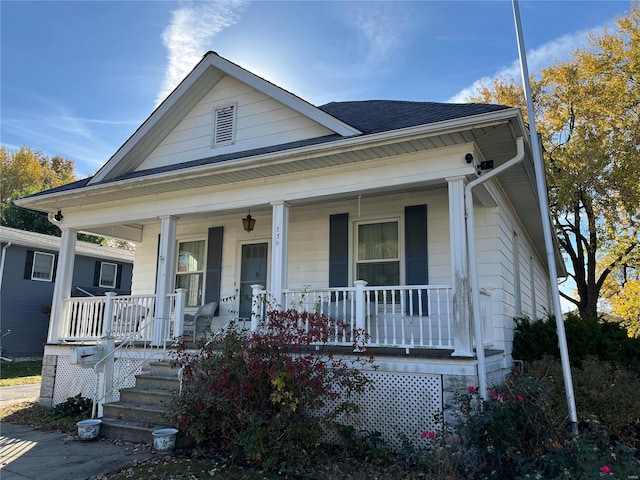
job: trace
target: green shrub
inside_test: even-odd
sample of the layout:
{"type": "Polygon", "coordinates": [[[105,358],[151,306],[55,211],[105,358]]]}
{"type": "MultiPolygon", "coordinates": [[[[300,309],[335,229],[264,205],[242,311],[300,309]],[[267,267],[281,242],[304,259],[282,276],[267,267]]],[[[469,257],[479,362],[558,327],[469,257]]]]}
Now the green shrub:
{"type": "Polygon", "coordinates": [[[80,394],[76,395],[76,396],[67,398],[67,400],[58,404],[52,409],[51,413],[54,417],[61,418],[65,417],[72,418],[81,417],[90,418],[92,410],[93,403],[91,399],[84,397],[80,394]]]}
{"type": "MultiPolygon", "coordinates": [[[[567,341],[568,352],[572,365],[579,365],[588,356],[595,356],[600,359],[621,367],[630,369],[640,375],[640,338],[629,338],[625,329],[618,324],[596,319],[583,318],[569,313],[564,323],[567,341]]],[[[515,319],[516,325],[512,356],[516,359],[527,361],[540,360],[547,354],[559,359],[559,352],[555,318],[551,316],[534,322],[526,317],[515,319]]]]}
{"type": "MultiPolygon", "coordinates": [[[[184,384],[180,396],[170,405],[171,417],[178,427],[192,436],[196,442],[209,444],[230,455],[245,458],[272,470],[286,471],[291,464],[308,462],[319,444],[324,430],[331,427],[339,415],[353,412],[356,408],[349,398],[368,387],[369,381],[353,364],[358,362],[371,363],[373,358],[369,357],[349,363],[326,352],[324,348],[331,334],[347,327],[321,315],[290,310],[269,312],[267,320],[261,323],[256,331],[249,334],[237,331],[233,326],[192,354],[184,348],[178,351],[175,364],[183,369],[184,384]]],[[[362,344],[360,332],[348,332],[355,343],[362,344]]]]}
{"type": "MultiPolygon", "coordinates": [[[[572,367],[572,376],[578,420],[584,422],[594,418],[601,423],[608,432],[622,437],[627,429],[640,420],[640,376],[631,371],[601,360],[593,356],[586,356],[582,361],[580,367],[572,367]]],[[[528,368],[528,374],[543,380],[550,386],[549,393],[550,408],[555,411],[557,416],[566,411],[566,400],[562,368],[559,361],[548,356],[531,363],[528,368]]]]}
{"type": "Polygon", "coordinates": [[[463,472],[475,472],[466,478],[512,478],[516,479],[533,478],[557,479],[566,478],[594,479],[606,474],[610,478],[627,478],[640,470],[640,460],[634,456],[636,449],[610,441],[609,435],[601,425],[593,422],[577,436],[571,437],[566,422],[566,416],[557,416],[552,408],[553,386],[547,381],[519,375],[511,375],[503,386],[492,389],[486,402],[481,399],[475,387],[470,386],[467,393],[457,395],[451,408],[460,419],[453,434],[426,432],[427,452],[439,452],[439,459],[445,458],[449,465],[455,465],[458,476],[450,478],[460,478],[463,472]],[[454,445],[441,441],[448,438],[455,440],[454,445]]]}

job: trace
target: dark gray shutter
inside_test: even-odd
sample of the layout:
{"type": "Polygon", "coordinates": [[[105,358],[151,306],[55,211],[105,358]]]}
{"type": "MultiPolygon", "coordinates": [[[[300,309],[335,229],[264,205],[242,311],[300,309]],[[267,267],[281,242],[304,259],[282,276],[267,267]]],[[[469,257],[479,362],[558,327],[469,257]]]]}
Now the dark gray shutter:
{"type": "Polygon", "coordinates": [[[98,287],[99,287],[100,283],[100,279],[101,267],[102,262],[101,261],[97,261],[95,262],[94,271],[93,286],[98,287]]]}
{"type": "MultiPolygon", "coordinates": [[[[427,205],[405,206],[405,285],[428,285],[428,280],[427,235],[427,205]]],[[[423,292],[422,304],[423,314],[427,314],[427,303],[426,292],[423,292]]],[[[415,296],[413,299],[413,309],[415,315],[418,311],[418,300],[415,296]]]]}
{"type": "Polygon", "coordinates": [[[24,279],[26,279],[30,280],[31,278],[33,266],[34,256],[34,251],[32,250],[27,250],[26,254],[26,258],[24,274],[24,279]]]}
{"type": "Polygon", "coordinates": [[[115,288],[120,290],[121,286],[122,274],[123,269],[123,265],[119,264],[117,264],[116,269],[116,273],[115,288]]]}
{"type": "Polygon", "coordinates": [[[54,255],[53,265],[52,280],[54,282],[55,282],[57,271],[57,264],[59,256],[58,255],[54,255]]]}
{"type": "MultiPolygon", "coordinates": [[[[206,286],[204,303],[220,302],[221,279],[222,261],[223,231],[223,226],[218,227],[212,227],[208,229],[208,233],[207,264],[205,286],[206,286]]],[[[219,308],[219,304],[216,313],[218,315],[219,308]]]]}
{"type": "Polygon", "coordinates": [[[349,259],[348,250],[348,228],[349,224],[348,213],[330,215],[329,228],[329,287],[343,287],[348,286],[348,263],[349,259]]]}

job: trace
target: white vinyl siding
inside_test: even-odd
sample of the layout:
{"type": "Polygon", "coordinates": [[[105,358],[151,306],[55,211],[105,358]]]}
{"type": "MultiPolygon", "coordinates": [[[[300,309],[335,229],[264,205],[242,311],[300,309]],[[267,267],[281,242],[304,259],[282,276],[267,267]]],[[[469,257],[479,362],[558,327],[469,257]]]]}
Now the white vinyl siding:
{"type": "Polygon", "coordinates": [[[233,143],[216,146],[216,155],[247,150],[329,135],[333,132],[305,116],[245,84],[229,76],[225,76],[195,106],[136,169],[137,171],[179,163],[211,156],[212,135],[214,119],[213,110],[222,106],[234,104],[236,112],[233,143]]]}
{"type": "Polygon", "coordinates": [[[100,276],[99,281],[99,286],[102,287],[115,288],[116,286],[117,265],[112,263],[105,262],[101,262],[100,276]]]}
{"type": "Polygon", "coordinates": [[[34,252],[32,271],[31,278],[33,280],[51,282],[53,278],[53,272],[55,259],[55,255],[42,252],[34,252]]]}

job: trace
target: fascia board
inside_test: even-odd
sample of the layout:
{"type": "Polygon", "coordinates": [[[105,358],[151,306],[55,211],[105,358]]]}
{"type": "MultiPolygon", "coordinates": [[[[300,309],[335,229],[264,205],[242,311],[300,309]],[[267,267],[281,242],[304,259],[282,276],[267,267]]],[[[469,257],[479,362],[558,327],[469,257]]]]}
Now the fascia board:
{"type": "Polygon", "coordinates": [[[312,105],[301,98],[252,73],[237,65],[215,54],[210,54],[209,61],[211,65],[234,77],[240,81],[273,98],[303,115],[310,118],[338,134],[347,137],[362,134],[359,130],[345,123],[312,105]]]}
{"type": "Polygon", "coordinates": [[[335,154],[361,148],[372,147],[396,141],[410,140],[414,138],[444,134],[472,127],[483,127],[507,123],[514,118],[519,109],[506,109],[495,112],[490,112],[483,114],[381,133],[355,137],[351,137],[324,144],[308,146],[284,151],[276,154],[270,153],[232,161],[199,166],[168,172],[164,172],[95,185],[91,184],[76,190],[59,192],[20,199],[15,202],[18,206],[37,209],[40,200],[50,202],[58,198],[63,199],[69,196],[89,196],[94,192],[133,187],[137,184],[149,182],[159,182],[174,181],[179,177],[187,177],[227,170],[236,170],[293,160],[320,154],[335,154]]]}
{"type": "Polygon", "coordinates": [[[180,103],[207,73],[208,69],[216,69],[217,73],[211,74],[215,84],[225,74],[230,75],[293,109],[301,114],[310,118],[329,129],[343,136],[347,137],[362,134],[359,130],[339,120],[298,97],[227,60],[212,52],[208,52],[203,59],[155,110],[95,175],[90,184],[98,183],[107,179],[115,172],[122,161],[135,148],[138,143],[143,141],[165,116],[170,115],[172,110],[179,109],[180,103]]]}

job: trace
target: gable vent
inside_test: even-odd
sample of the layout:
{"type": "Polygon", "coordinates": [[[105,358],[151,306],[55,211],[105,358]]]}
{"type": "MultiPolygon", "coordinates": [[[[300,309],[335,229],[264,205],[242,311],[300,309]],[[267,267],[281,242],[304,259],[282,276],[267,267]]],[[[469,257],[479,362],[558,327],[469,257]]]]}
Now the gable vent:
{"type": "Polygon", "coordinates": [[[228,105],[214,110],[214,122],[213,147],[218,146],[227,145],[233,143],[235,138],[235,105],[228,105]]]}

